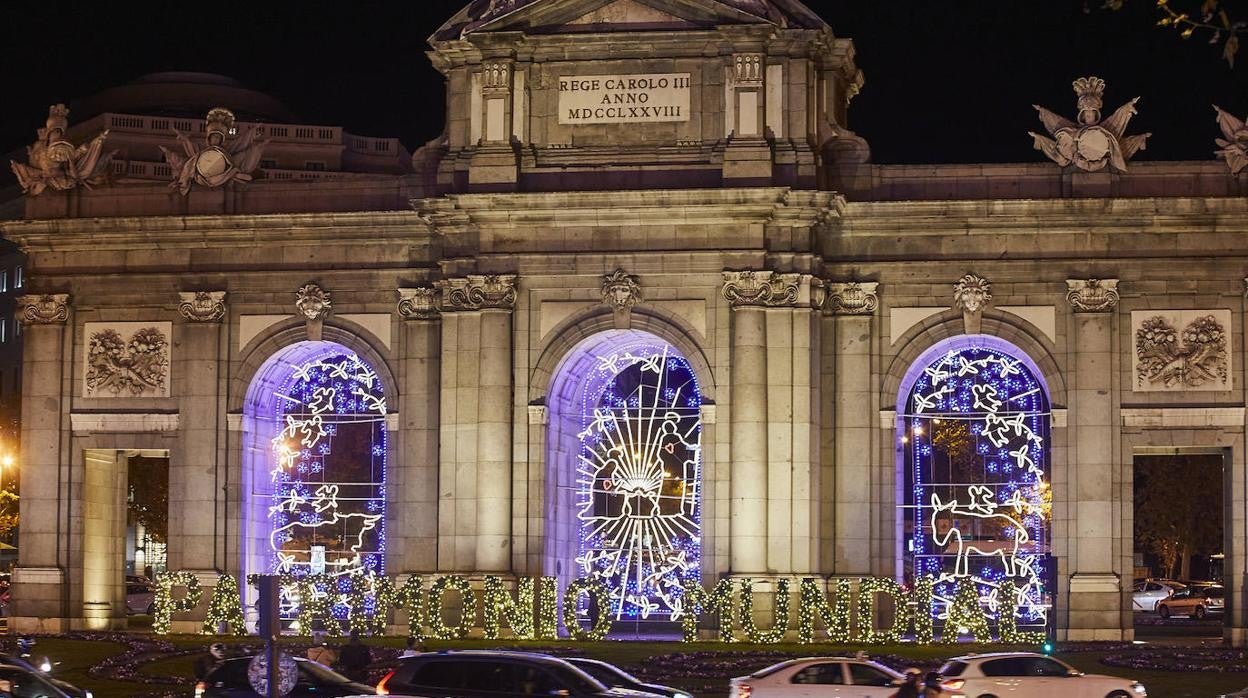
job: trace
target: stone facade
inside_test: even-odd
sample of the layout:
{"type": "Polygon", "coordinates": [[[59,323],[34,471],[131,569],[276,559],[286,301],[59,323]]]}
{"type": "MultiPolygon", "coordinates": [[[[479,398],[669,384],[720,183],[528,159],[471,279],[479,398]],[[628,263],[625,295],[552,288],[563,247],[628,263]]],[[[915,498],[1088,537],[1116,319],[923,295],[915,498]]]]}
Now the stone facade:
{"type": "Polygon", "coordinates": [[[309,341],[335,342],[369,362],[388,395],[387,573],[565,574],[556,551],[562,494],[552,466],[564,437],[552,414],[571,353],[614,332],[642,331],[664,340],[686,357],[702,390],[701,578],[898,576],[904,545],[899,519],[902,470],[899,421],[909,374],[926,351],[983,336],[1007,343],[1037,368],[1050,404],[1051,535],[1057,636],[1070,639],[1131,639],[1132,458],[1161,449],[1225,454],[1227,632],[1236,644],[1248,643],[1248,615],[1243,607],[1245,483],[1244,375],[1244,286],[1245,184],[1219,163],[1136,163],[1124,174],[1063,171],[1053,164],[927,167],[875,166],[854,159],[843,132],[846,106],[861,81],[850,44],[804,13],[786,22],[721,3],[620,3],[591,12],[572,0],[535,1],[504,17],[458,15],[433,39],[433,61],[446,75],[451,106],[445,139],[415,156],[427,170],[354,189],[343,182],[256,182],[172,204],[162,185],[142,184],[79,193],[72,205],[0,227],[30,259],[24,314],[22,530],[12,626],[20,630],[111,627],[125,622],[120,559],[107,542],[123,519],[126,454],[160,451],[170,456],[170,568],[245,573],[251,475],[246,445],[258,427],[248,405],[273,356],[309,341]],[[560,80],[610,76],[688,76],[688,121],[572,125],[560,121],[560,80]],[[111,395],[86,386],[92,327],[167,327],[166,390],[111,395]],[[1186,325],[1211,316],[1229,339],[1200,384],[1141,371],[1136,336],[1153,315],[1186,325]],[[589,24],[595,32],[619,32],[608,45],[566,28],[589,24]],[[314,198],[318,212],[290,212],[314,198]]]}

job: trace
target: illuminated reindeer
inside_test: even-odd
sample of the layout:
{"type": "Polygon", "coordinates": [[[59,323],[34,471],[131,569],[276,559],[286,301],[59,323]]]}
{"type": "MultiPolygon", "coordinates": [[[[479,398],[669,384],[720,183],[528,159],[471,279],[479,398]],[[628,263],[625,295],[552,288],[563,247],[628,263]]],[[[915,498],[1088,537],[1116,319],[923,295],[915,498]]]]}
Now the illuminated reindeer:
{"type": "Polygon", "coordinates": [[[972,502],[963,508],[956,499],[945,503],[936,492],[931,495],[931,531],[934,542],[939,546],[948,547],[951,540],[956,538],[956,550],[955,577],[970,576],[969,559],[972,554],[989,557],[1000,556],[1006,577],[1017,577],[1016,565],[1020,548],[1030,541],[1028,533],[1019,521],[1003,513],[998,513],[998,503],[991,501],[994,495],[988,488],[976,484],[967,490],[972,502]],[[988,520],[996,519],[1014,529],[1013,550],[1008,552],[1003,549],[988,551],[964,543],[962,531],[953,523],[953,516],[962,516],[988,520]],[[949,530],[941,531],[937,522],[940,515],[947,512],[950,518],[949,530]]]}

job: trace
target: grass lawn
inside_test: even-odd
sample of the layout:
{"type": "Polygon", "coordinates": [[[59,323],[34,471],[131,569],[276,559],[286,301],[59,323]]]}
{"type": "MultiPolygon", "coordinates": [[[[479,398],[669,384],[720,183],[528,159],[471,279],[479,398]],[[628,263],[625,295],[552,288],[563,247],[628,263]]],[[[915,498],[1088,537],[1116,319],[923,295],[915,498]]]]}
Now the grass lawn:
{"type": "MultiPolygon", "coordinates": [[[[453,649],[481,649],[496,647],[543,649],[557,647],[629,667],[643,667],[652,657],[684,652],[745,652],[790,653],[801,655],[852,655],[862,649],[873,655],[892,655],[914,660],[916,664],[932,665],[947,657],[964,653],[963,648],[938,645],[921,647],[910,645],[871,646],[801,645],[792,644],[758,645],[711,643],[684,644],[677,642],[609,642],[589,643],[502,640],[498,641],[465,640],[461,641],[431,641],[425,645],[428,650],[453,649]]],[[[1142,681],[1151,695],[1169,698],[1205,698],[1248,686],[1248,673],[1184,672],[1147,671],[1106,666],[1099,662],[1108,652],[1084,652],[1055,655],[1085,672],[1121,676],[1142,681]]],[[[39,640],[36,654],[46,654],[61,663],[54,672],[56,676],[94,691],[95,695],[123,698],[166,689],[177,691],[177,687],[105,681],[89,677],[85,671],[92,665],[125,649],[118,643],[44,638],[39,640]]],[[[142,672],[151,675],[187,677],[182,691],[190,691],[194,656],[159,659],[144,665],[142,672]]],[[[726,695],[728,679],[749,670],[725,672],[710,679],[673,679],[664,682],[683,688],[699,689],[697,695],[706,698],[719,698],[726,695]]],[[[205,648],[216,638],[191,635],[165,637],[179,648],[205,648]]],[[[380,647],[398,648],[403,646],[403,637],[368,639],[368,644],[380,647]]],[[[256,644],[256,638],[226,639],[227,644],[256,644]]],[[[760,659],[755,670],[766,664],[767,659],[760,659]]]]}

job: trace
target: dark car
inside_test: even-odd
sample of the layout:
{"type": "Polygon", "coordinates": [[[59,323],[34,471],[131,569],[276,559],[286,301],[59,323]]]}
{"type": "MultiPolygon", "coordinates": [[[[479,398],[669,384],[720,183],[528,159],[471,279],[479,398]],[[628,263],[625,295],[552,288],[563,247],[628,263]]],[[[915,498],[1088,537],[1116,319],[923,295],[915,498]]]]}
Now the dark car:
{"type": "MultiPolygon", "coordinates": [[[[375,694],[373,687],[354,682],[322,665],[300,657],[294,657],[299,675],[296,686],[287,696],[323,696],[331,698],[375,694]]],[[[252,689],[248,676],[248,667],[254,657],[244,656],[226,660],[197,685],[195,693],[196,698],[255,698],[260,695],[252,689]]]]}
{"type": "Polygon", "coordinates": [[[92,693],[52,679],[37,672],[18,666],[7,665],[0,667],[0,680],[9,683],[10,693],[15,698],[92,698],[92,693]]]}
{"type": "Polygon", "coordinates": [[[644,696],[658,698],[659,694],[608,687],[588,674],[564,660],[541,654],[518,652],[466,650],[423,654],[400,659],[398,666],[381,681],[377,688],[377,693],[424,697],[454,696],[458,698],[504,698],[532,696],[568,696],[572,698],[604,698],[628,696],[644,696]]]}
{"type": "Polygon", "coordinates": [[[689,693],[667,686],[645,683],[621,669],[609,663],[597,660],[582,658],[568,658],[567,661],[607,686],[646,692],[670,698],[693,698],[689,693]]]}
{"type": "MultiPolygon", "coordinates": [[[[55,686],[71,698],[93,698],[91,691],[79,688],[69,683],[48,675],[46,671],[40,669],[28,659],[15,655],[0,652],[0,667],[8,667],[17,668],[39,676],[55,686]]],[[[41,662],[48,662],[45,657],[41,662]]]]}

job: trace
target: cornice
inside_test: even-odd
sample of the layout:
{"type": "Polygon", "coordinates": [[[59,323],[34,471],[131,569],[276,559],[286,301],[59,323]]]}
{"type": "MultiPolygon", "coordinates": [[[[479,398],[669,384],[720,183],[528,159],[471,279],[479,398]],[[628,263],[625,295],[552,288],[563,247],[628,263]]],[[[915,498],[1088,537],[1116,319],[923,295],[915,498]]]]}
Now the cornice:
{"type": "Polygon", "coordinates": [[[432,237],[432,228],[413,211],[379,212],[191,216],[175,217],[126,217],[7,221],[0,224],[0,234],[18,244],[24,252],[94,251],[142,248],[194,248],[222,245],[244,246],[335,241],[394,243],[405,238],[419,239],[432,237]]]}

